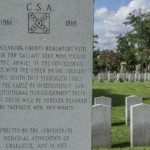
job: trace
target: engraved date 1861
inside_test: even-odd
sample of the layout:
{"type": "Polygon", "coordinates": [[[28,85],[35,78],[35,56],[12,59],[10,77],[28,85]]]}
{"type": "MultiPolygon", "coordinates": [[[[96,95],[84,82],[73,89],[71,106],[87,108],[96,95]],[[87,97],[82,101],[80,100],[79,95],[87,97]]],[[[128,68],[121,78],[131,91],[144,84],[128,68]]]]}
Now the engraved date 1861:
{"type": "Polygon", "coordinates": [[[3,26],[8,26],[12,25],[12,20],[6,19],[1,19],[0,21],[0,25],[3,26]]]}

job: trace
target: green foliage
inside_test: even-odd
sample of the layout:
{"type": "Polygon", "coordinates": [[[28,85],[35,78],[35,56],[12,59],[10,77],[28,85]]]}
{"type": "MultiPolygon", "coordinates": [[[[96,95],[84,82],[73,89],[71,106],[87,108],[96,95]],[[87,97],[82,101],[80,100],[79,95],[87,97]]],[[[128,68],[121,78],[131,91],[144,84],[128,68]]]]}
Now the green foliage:
{"type": "Polygon", "coordinates": [[[135,10],[131,13],[129,13],[128,17],[127,17],[125,22],[122,23],[126,25],[126,26],[129,25],[132,27],[132,30],[128,32],[124,35],[119,35],[117,38],[117,49],[119,49],[123,54],[126,50],[127,51],[136,47],[140,50],[146,49],[150,49],[150,12],[143,12],[140,10],[135,10]]]}
{"type": "Polygon", "coordinates": [[[120,63],[122,59],[122,53],[121,55],[120,51],[106,50],[102,51],[100,53],[100,63],[101,69],[104,69],[102,70],[106,69],[111,71],[116,70],[120,67],[120,63]]]}
{"type": "Polygon", "coordinates": [[[126,36],[124,36],[120,34],[117,38],[117,44],[118,42],[117,49],[120,50],[121,53],[123,53],[128,50],[130,50],[130,46],[126,36]]]}
{"type": "Polygon", "coordinates": [[[94,51],[93,52],[93,72],[95,75],[98,74],[98,73],[100,69],[100,64],[99,66],[100,62],[100,58],[99,60],[100,53],[99,49],[94,51]]]}
{"type": "Polygon", "coordinates": [[[94,102],[94,98],[97,97],[104,96],[113,98],[112,99],[112,120],[111,143],[112,148],[110,149],[105,148],[107,149],[102,148],[92,149],[95,150],[140,150],[150,150],[150,147],[137,147],[131,148],[130,145],[130,127],[125,125],[125,97],[129,96],[134,95],[138,96],[143,97],[143,103],[150,104],[150,96],[149,94],[150,86],[149,82],[142,82],[144,83],[137,82],[131,83],[127,82],[121,83],[115,80],[115,82],[113,83],[109,83],[106,79],[104,83],[98,83],[98,81],[97,76],[93,84],[93,104],[94,102]]]}
{"type": "Polygon", "coordinates": [[[98,44],[98,41],[97,41],[99,37],[97,34],[93,36],[93,49],[97,48],[96,47],[95,44],[98,44]]]}
{"type": "Polygon", "coordinates": [[[98,41],[97,41],[99,37],[97,36],[99,35],[94,35],[93,38],[93,72],[95,75],[99,72],[100,68],[99,63],[99,56],[100,54],[99,49],[95,50],[96,47],[95,44],[98,44],[98,41]]]}
{"type": "Polygon", "coordinates": [[[131,50],[129,51],[125,51],[123,55],[123,58],[124,60],[127,64],[127,66],[126,66],[129,71],[135,70],[135,67],[138,62],[137,57],[135,54],[135,51],[131,50]]]}
{"type": "Polygon", "coordinates": [[[143,64],[144,67],[145,65],[146,70],[148,70],[148,66],[150,63],[150,51],[149,53],[150,45],[150,12],[145,12],[141,10],[135,10],[131,13],[129,13],[128,17],[127,17],[125,22],[122,22],[126,25],[130,25],[132,28],[132,30],[123,35],[120,34],[117,38],[117,48],[123,55],[124,61],[128,62],[127,63],[127,69],[131,70],[135,68],[135,64],[136,65],[139,63],[143,64]],[[134,52],[132,51],[137,49],[137,54],[136,52],[137,57],[136,57],[134,52]]]}
{"type": "Polygon", "coordinates": [[[148,72],[148,66],[150,63],[150,49],[146,49],[142,51],[140,51],[138,52],[139,60],[139,61],[141,64],[145,64],[145,67],[148,72]]]}
{"type": "Polygon", "coordinates": [[[143,12],[140,10],[135,10],[134,12],[130,13],[129,14],[124,23],[125,25],[129,25],[133,27],[133,28],[130,32],[126,34],[127,38],[129,38],[130,41],[128,41],[134,43],[132,44],[137,44],[138,48],[141,49],[149,49],[150,47],[150,12],[146,13],[147,12],[143,12]]]}

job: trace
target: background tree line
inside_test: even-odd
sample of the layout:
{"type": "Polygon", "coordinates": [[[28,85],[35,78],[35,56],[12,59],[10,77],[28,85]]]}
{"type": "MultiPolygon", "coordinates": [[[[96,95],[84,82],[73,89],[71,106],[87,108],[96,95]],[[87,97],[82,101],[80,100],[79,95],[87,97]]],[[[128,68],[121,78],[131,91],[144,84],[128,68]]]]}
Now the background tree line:
{"type": "Polygon", "coordinates": [[[130,72],[131,71],[135,70],[135,66],[138,64],[142,64],[143,68],[145,68],[148,72],[148,68],[150,64],[150,12],[144,12],[141,10],[134,10],[133,12],[129,13],[129,14],[126,19],[123,23],[124,25],[129,26],[129,24],[132,28],[132,30],[127,32],[123,35],[121,34],[116,37],[117,39],[117,48],[114,52],[114,50],[105,50],[101,51],[100,49],[96,48],[95,44],[99,43],[97,41],[98,37],[96,34],[94,37],[94,43],[93,62],[93,71],[96,75],[99,71],[111,71],[116,70],[114,71],[119,71],[121,61],[125,61],[127,64],[127,68],[130,72]]]}

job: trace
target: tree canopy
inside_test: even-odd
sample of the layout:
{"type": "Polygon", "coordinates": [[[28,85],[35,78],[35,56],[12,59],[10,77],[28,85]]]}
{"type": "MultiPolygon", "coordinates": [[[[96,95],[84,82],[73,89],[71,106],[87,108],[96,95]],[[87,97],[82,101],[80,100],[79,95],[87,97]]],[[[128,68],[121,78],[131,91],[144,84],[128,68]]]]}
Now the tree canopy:
{"type": "Polygon", "coordinates": [[[96,49],[96,48],[95,44],[99,44],[98,43],[97,41],[98,37],[97,35],[93,36],[94,45],[93,47],[94,51],[93,56],[93,69],[94,73],[97,73],[102,71],[111,70],[109,71],[118,70],[120,67],[120,62],[124,61],[127,63],[127,67],[128,71],[134,71],[137,64],[142,64],[148,71],[148,66],[150,66],[150,12],[143,12],[145,11],[138,9],[140,10],[135,10],[128,15],[126,19],[123,23],[126,26],[130,26],[131,30],[124,34],[121,34],[117,36],[117,47],[116,51],[110,50],[105,50],[101,51],[100,49],[96,49]]]}
{"type": "Polygon", "coordinates": [[[127,17],[125,22],[122,23],[126,25],[126,26],[130,25],[132,28],[132,30],[128,32],[124,35],[119,35],[117,38],[117,49],[118,49],[122,52],[124,52],[133,48],[138,48],[140,50],[146,49],[150,49],[150,12],[144,12],[141,10],[135,10],[131,13],[129,13],[128,17],[127,17]]]}
{"type": "Polygon", "coordinates": [[[145,12],[139,9],[140,10],[135,10],[128,15],[126,19],[123,23],[124,24],[127,26],[131,26],[132,28],[130,32],[129,30],[126,34],[122,35],[120,34],[117,38],[117,48],[124,56],[124,61],[128,62],[127,63],[128,70],[136,68],[132,66],[134,66],[139,63],[143,64],[147,68],[150,63],[150,52],[149,54],[150,48],[150,12],[145,12]]]}

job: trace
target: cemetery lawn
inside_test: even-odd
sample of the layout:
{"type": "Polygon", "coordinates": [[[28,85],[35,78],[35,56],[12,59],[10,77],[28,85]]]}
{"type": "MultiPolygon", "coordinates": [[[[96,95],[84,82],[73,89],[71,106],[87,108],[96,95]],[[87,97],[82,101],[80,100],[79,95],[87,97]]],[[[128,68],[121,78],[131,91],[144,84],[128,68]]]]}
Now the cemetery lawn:
{"type": "MultiPolygon", "coordinates": [[[[148,104],[150,104],[150,82],[140,82],[142,83],[137,82],[131,83],[127,82],[121,83],[115,80],[115,82],[114,83],[110,83],[106,80],[105,79],[104,83],[98,83],[98,80],[96,76],[93,85],[93,95],[92,106],[94,103],[94,98],[97,97],[104,96],[112,98],[112,120],[111,139],[111,144],[112,150],[150,150],[150,147],[138,147],[131,148],[130,145],[130,130],[129,126],[126,126],[125,123],[125,97],[127,97],[133,95],[139,96],[143,98],[143,103],[148,104]]],[[[98,149],[92,149],[95,150],[111,150],[108,148],[100,148],[98,149]]]]}

